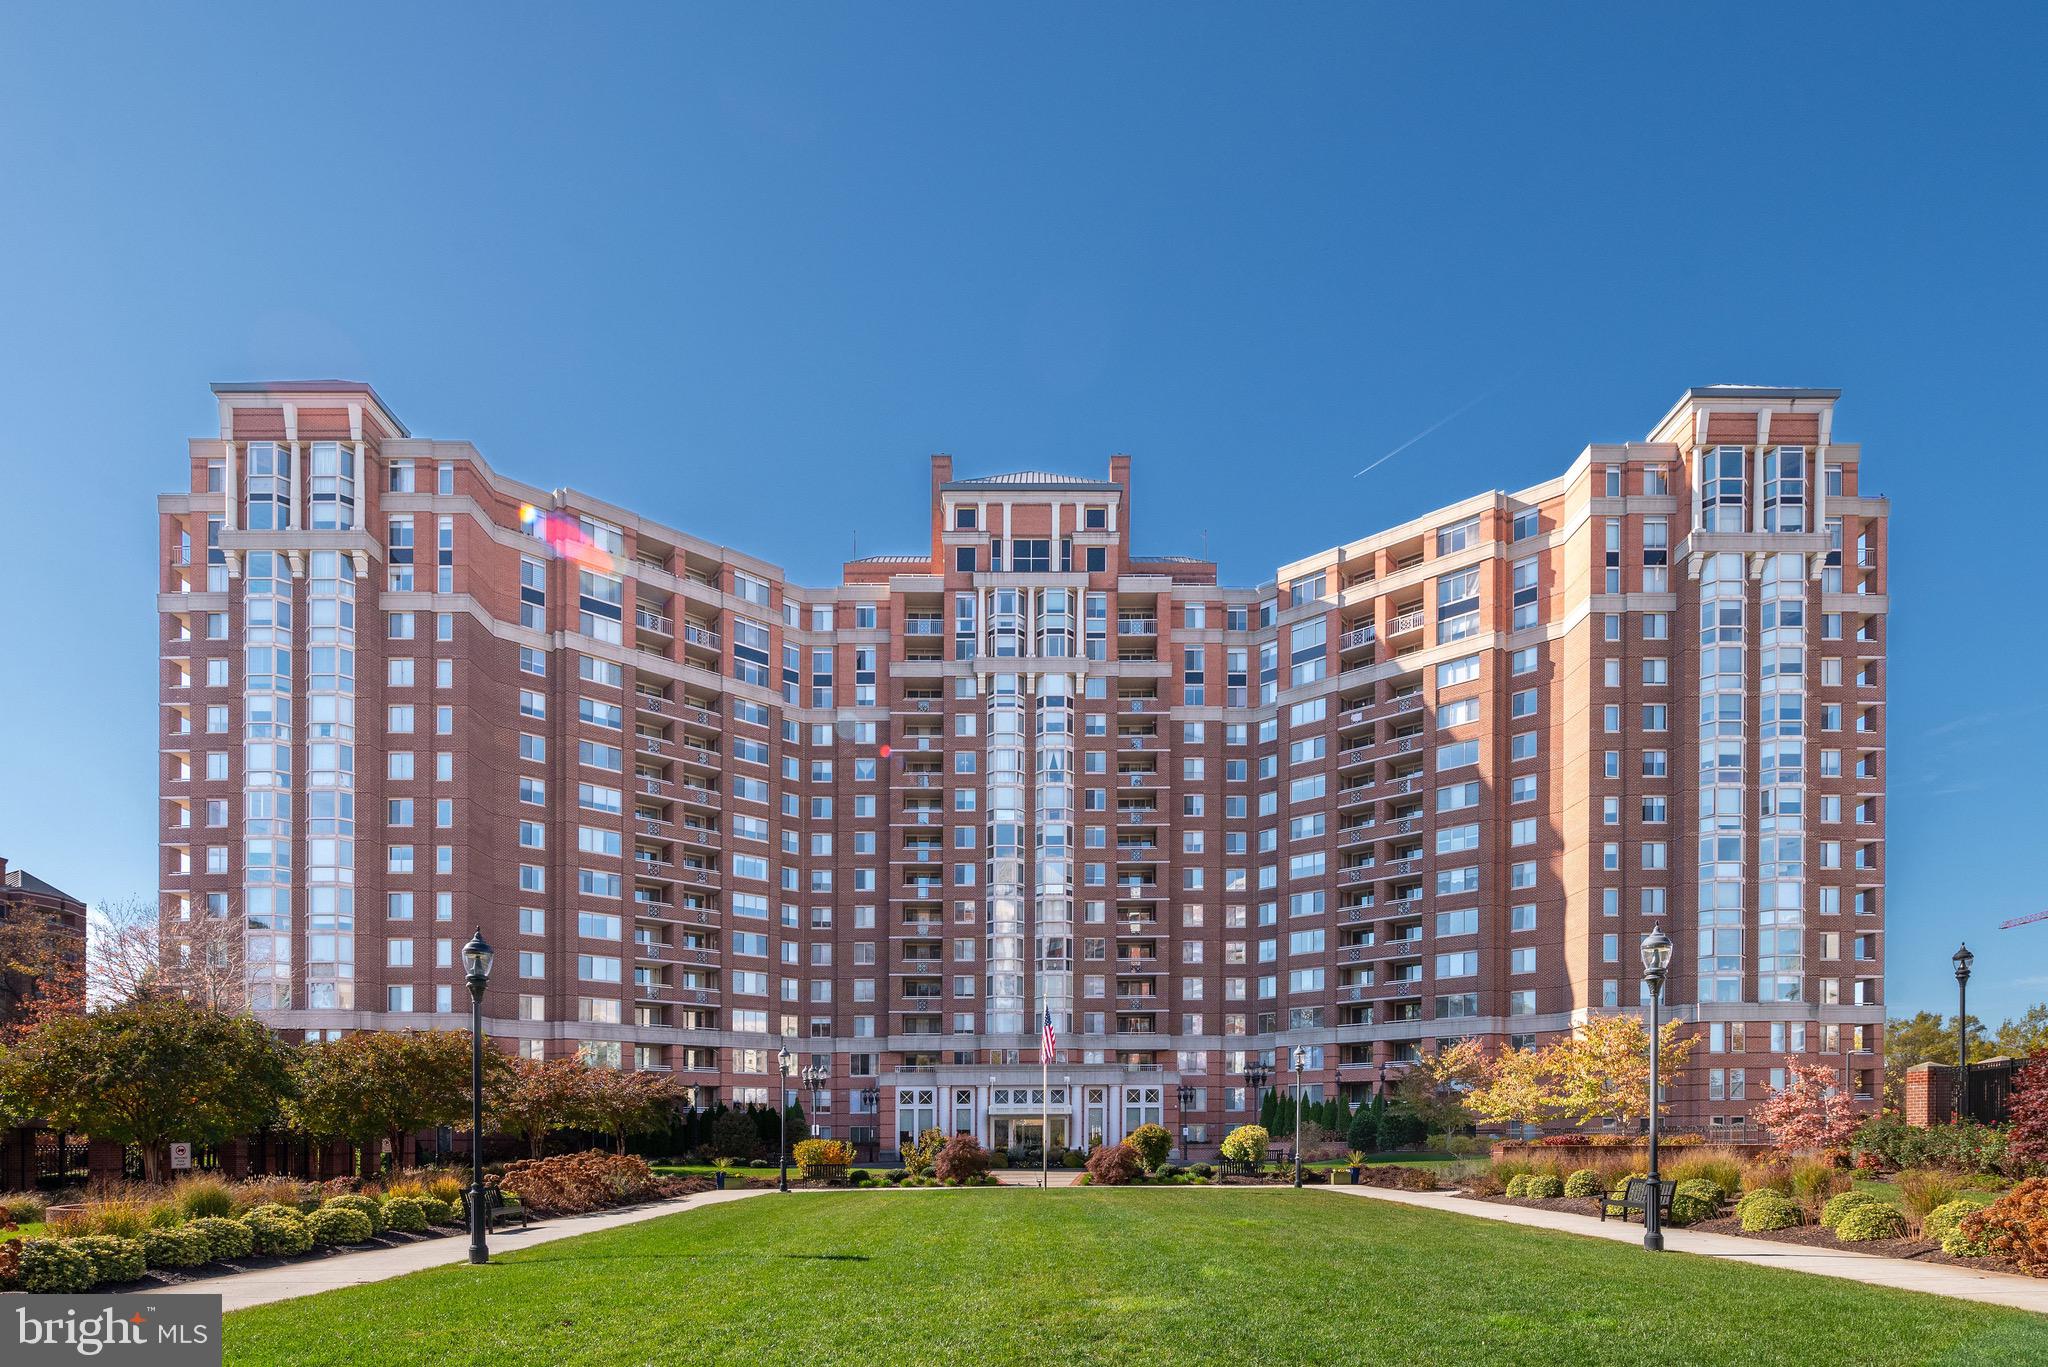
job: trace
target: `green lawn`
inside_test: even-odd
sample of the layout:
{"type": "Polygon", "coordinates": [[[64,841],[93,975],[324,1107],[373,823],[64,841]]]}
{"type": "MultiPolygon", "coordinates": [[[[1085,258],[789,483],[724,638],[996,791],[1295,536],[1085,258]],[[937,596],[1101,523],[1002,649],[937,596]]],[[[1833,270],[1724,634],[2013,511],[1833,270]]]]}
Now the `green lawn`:
{"type": "Polygon", "coordinates": [[[20,1225],[14,1231],[0,1229],[0,1240],[9,1239],[24,1239],[40,1237],[44,1230],[44,1225],[38,1221],[20,1225]]]}
{"type": "Polygon", "coordinates": [[[761,1364],[1232,1362],[1254,1344],[1259,1363],[1910,1363],[2011,1363],[2048,1360],[2048,1317],[1706,1259],[1406,1208],[1327,1192],[1167,1189],[1081,1189],[766,1195],[508,1254],[488,1268],[459,1265],[229,1315],[225,1358],[234,1364],[735,1362],[761,1364]]]}

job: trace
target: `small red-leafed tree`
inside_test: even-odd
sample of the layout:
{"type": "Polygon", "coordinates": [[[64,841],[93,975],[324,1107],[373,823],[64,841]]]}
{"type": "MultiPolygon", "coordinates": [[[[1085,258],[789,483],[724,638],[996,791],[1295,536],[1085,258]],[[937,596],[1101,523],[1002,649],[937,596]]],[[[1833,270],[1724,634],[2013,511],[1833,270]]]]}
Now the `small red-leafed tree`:
{"type": "Polygon", "coordinates": [[[1786,1082],[1755,1108],[1751,1119],[1771,1132],[1781,1146],[1790,1149],[1822,1149],[1846,1146],[1862,1118],[1856,1114],[1852,1098],[1834,1071],[1827,1065],[1786,1058],[1786,1082]]]}
{"type": "Polygon", "coordinates": [[[2006,1153],[2007,1168],[2015,1174],[2048,1171],[2048,1057],[2031,1062],[2018,1072],[2011,1092],[2006,1153]]]}

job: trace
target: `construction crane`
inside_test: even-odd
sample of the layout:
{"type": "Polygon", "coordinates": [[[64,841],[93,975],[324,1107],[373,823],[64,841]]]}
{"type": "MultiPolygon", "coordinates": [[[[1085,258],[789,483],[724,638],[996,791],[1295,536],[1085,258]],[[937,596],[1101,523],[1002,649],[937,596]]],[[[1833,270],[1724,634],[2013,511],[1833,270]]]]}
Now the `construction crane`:
{"type": "Polygon", "coordinates": [[[2005,921],[1998,927],[2002,929],[2014,928],[2026,924],[2048,920],[2048,910],[2043,910],[2034,913],[2005,921]]]}

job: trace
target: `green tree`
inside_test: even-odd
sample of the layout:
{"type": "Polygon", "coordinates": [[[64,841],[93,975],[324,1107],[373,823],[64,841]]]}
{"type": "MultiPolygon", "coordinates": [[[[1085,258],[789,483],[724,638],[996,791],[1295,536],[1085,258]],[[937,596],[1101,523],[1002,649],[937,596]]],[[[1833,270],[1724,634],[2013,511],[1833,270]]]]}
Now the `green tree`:
{"type": "MultiPolygon", "coordinates": [[[[336,1040],[303,1045],[292,1058],[293,1087],[285,1106],[286,1122],[307,1135],[345,1140],[362,1148],[365,1172],[376,1167],[373,1144],[389,1138],[396,1159],[405,1135],[436,1126],[467,1127],[470,1110],[471,1039],[467,1033],[448,1031],[361,1031],[336,1040]]],[[[489,1047],[484,1052],[486,1097],[500,1091],[510,1079],[510,1065],[504,1053],[489,1047]]]]}
{"type": "Polygon", "coordinates": [[[1369,1101],[1362,1102],[1351,1117],[1347,1131],[1347,1143],[1350,1149],[1365,1152],[1377,1149],[1380,1118],[1385,1109],[1384,1097],[1376,1092],[1369,1101]]]}
{"type": "Polygon", "coordinates": [[[738,1110],[727,1110],[717,1115],[711,1125],[708,1143],[709,1152],[715,1157],[744,1161],[757,1157],[761,1151],[757,1128],[749,1114],[738,1110]]]}
{"type": "MultiPolygon", "coordinates": [[[[1889,1020],[1885,1026],[1883,1107],[1895,1113],[1903,1113],[1905,1076],[1910,1067],[1923,1062],[1954,1064],[1957,1054],[1957,1017],[1922,1011],[1910,1017],[1889,1020]]],[[[1998,1052],[1985,1041],[1982,1023],[1973,1015],[1969,1021],[1970,1058],[1973,1062],[1998,1052]]]]}
{"type": "Polygon", "coordinates": [[[2038,1059],[2048,1058],[2048,1003],[2036,1003],[2016,1020],[2004,1020],[1992,1037],[1991,1046],[1995,1053],[2017,1058],[2022,1057],[2038,1059]]]}
{"type": "Polygon", "coordinates": [[[159,1180],[168,1142],[214,1143],[254,1129],[271,1115],[290,1084],[285,1048],[258,1022],[173,998],[135,1002],[88,1014],[49,1017],[24,1034],[6,1056],[0,1092],[15,1098],[16,1107],[44,1117],[54,1128],[139,1146],[147,1180],[159,1180]]]}
{"type": "Polygon", "coordinates": [[[793,1145],[808,1136],[808,1122],[800,1098],[791,1098],[785,1112],[785,1124],[788,1143],[793,1145]]]}

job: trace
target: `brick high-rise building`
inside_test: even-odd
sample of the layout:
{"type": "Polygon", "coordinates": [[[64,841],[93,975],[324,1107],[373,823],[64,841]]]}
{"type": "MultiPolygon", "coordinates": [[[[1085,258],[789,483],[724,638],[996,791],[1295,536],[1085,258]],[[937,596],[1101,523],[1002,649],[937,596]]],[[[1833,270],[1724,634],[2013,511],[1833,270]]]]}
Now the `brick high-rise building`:
{"type": "Polygon", "coordinates": [[[1832,389],[1693,388],[1641,442],[1587,447],[1562,473],[1514,493],[1490,492],[1291,563],[1260,588],[1220,587],[1214,563],[1134,550],[1130,462],[1113,456],[1105,479],[1030,472],[965,479],[933,457],[928,549],[848,562],[837,586],[791,584],[774,565],[582,493],[511,480],[462,442],[415,438],[362,383],[218,385],[219,433],[190,442],[188,490],[161,499],[165,884],[170,914],[244,917],[256,1005],[289,1033],[463,1024],[459,944],[479,925],[500,953],[484,1005],[505,1047],[663,1070],[728,1101],[769,1099],[778,1044],[832,1071],[806,1108],[826,1133],[883,1141],[930,1124],[1016,1145],[1038,1138],[1040,1013],[1055,1020],[1054,1139],[1113,1138],[1147,1119],[1187,1128],[1197,1151],[1246,1117],[1243,1065],[1306,1044],[1309,1088],[1356,1097],[1450,1037],[1545,1040],[1589,1014],[1639,1005],[1639,937],[1664,925],[1678,946],[1668,1001],[1708,1035],[1676,1093],[1681,1124],[1739,1128],[1787,1056],[1827,1061],[1863,1097],[1878,1094],[1883,1006],[1885,501],[1862,494],[1858,448],[1832,439],[1832,389]]]}

